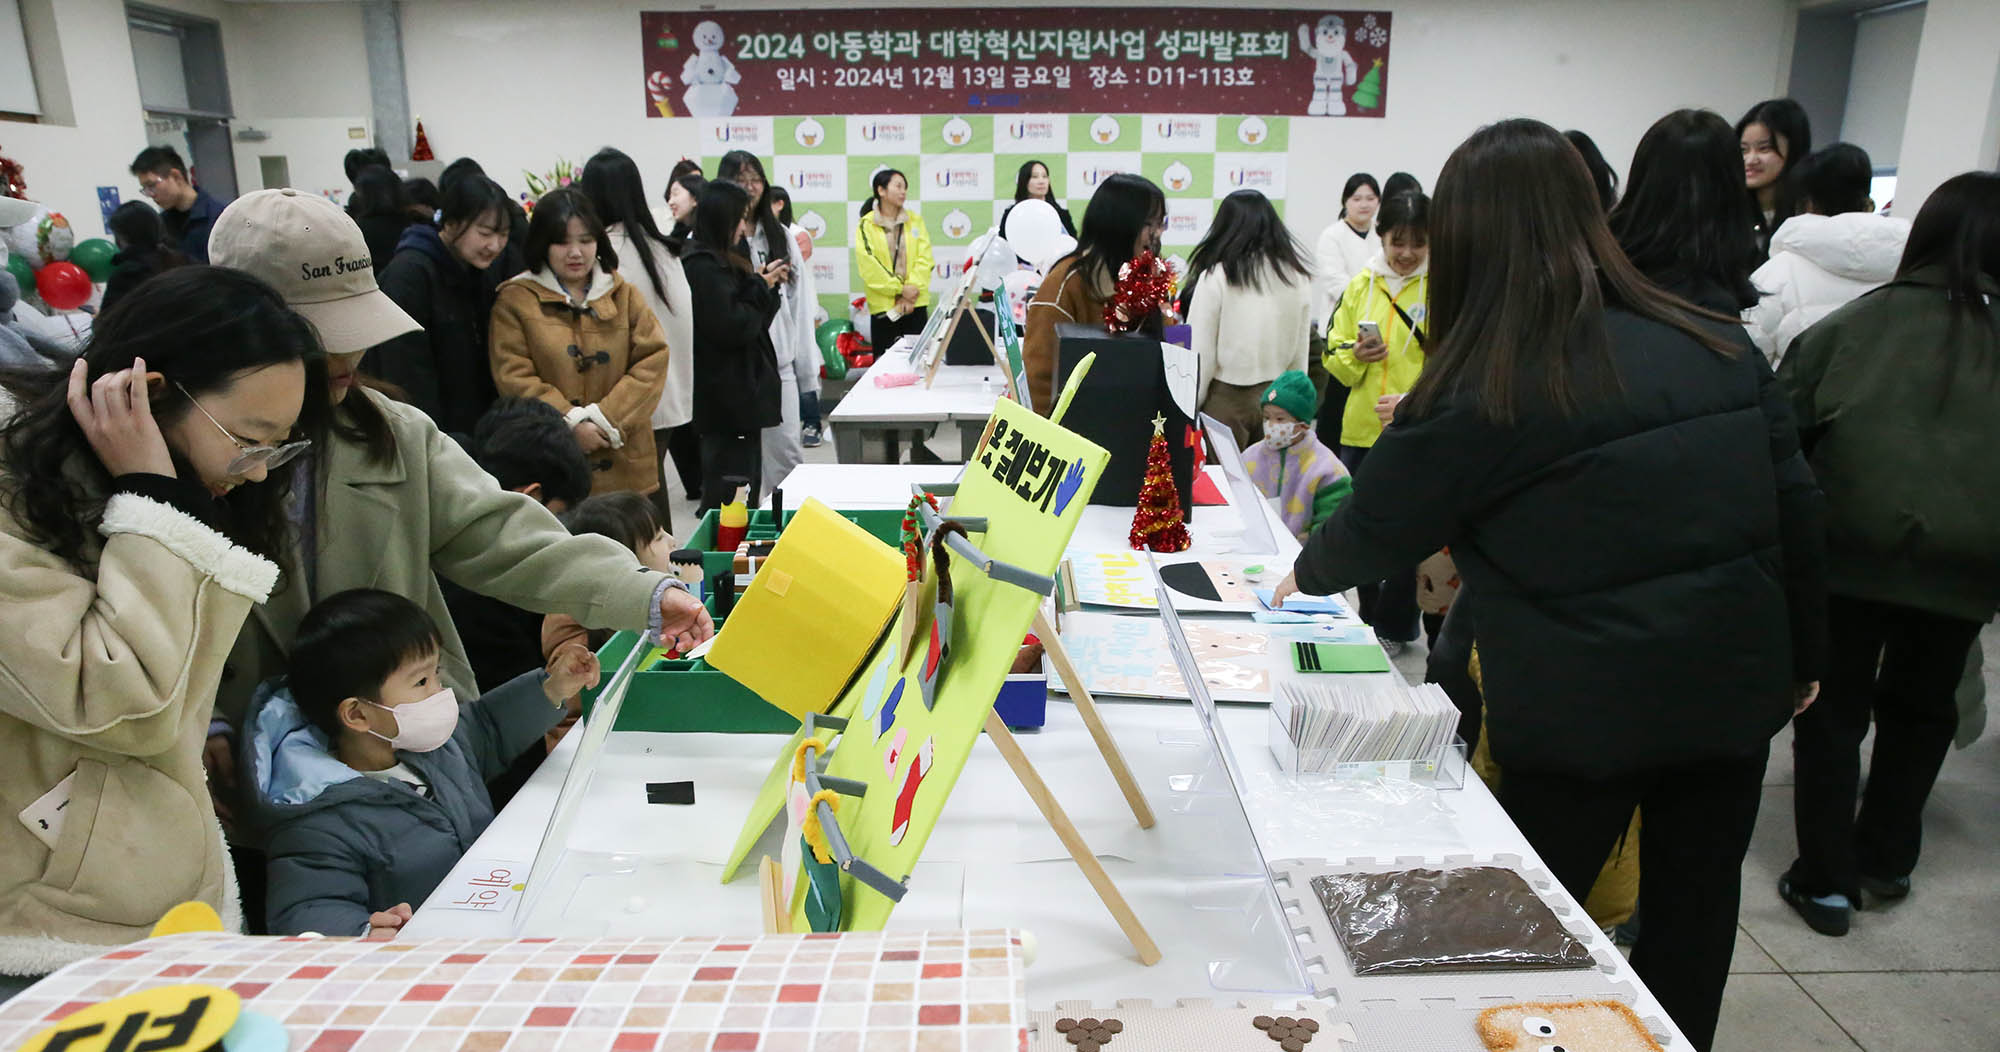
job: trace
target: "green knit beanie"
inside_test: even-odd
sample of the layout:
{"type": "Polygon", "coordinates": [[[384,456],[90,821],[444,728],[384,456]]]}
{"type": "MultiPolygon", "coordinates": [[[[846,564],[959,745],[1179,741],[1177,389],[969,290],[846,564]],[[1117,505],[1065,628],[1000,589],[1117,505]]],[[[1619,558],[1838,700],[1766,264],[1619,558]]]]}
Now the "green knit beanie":
{"type": "Polygon", "coordinates": [[[1305,373],[1297,370],[1290,370],[1277,377],[1263,395],[1261,404],[1275,405],[1289,413],[1302,422],[1311,422],[1315,415],[1316,394],[1311,382],[1305,373]]]}

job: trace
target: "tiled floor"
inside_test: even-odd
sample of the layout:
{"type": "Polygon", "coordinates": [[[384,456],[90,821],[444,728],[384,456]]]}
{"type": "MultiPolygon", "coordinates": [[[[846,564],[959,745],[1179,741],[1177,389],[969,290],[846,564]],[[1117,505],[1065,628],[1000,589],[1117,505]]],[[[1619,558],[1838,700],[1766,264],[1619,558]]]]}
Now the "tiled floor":
{"type": "MultiPolygon", "coordinates": [[[[2000,1050],[2000,830],[2000,627],[1989,627],[1983,635],[1988,695],[1996,725],[1974,747],[1950,753],[1926,814],[1924,855],[1911,898],[1893,907],[1857,913],[1849,936],[1831,939],[1811,932],[1777,897],[1774,883],[1794,857],[1790,731],[1774,741],[1757,830],[1745,867],[1738,943],[1714,1052],[1760,1052],[2000,1050]]],[[[1420,643],[1396,661],[1399,668],[1414,681],[1421,681],[1425,652],[1420,643]]],[[[807,451],[807,462],[834,462],[831,437],[822,448],[807,451]]]]}

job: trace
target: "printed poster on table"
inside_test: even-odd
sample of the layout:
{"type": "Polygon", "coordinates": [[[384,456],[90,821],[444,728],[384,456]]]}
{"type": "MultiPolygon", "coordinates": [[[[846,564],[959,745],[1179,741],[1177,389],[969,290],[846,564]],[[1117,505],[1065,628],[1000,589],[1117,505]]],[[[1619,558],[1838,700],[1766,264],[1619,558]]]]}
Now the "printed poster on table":
{"type": "Polygon", "coordinates": [[[1380,118],[1386,114],[1392,15],[1386,10],[1161,7],[897,8],[891,18],[874,9],[763,9],[702,12],[642,12],[640,22],[646,114],[658,117],[702,117],[981,112],[1002,114],[1073,113],[1139,114],[1188,110],[1210,113],[1380,118]]]}

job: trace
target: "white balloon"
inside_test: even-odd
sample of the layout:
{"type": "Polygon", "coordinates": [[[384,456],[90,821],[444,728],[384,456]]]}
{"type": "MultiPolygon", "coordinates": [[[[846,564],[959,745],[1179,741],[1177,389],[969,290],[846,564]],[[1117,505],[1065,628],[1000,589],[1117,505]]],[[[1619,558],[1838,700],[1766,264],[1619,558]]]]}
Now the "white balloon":
{"type": "Polygon", "coordinates": [[[979,289],[986,290],[998,287],[1008,274],[1018,269],[1016,250],[995,231],[983,238],[975,247],[979,249],[976,266],[977,271],[976,284],[979,289]]]}
{"type": "MultiPolygon", "coordinates": [[[[1007,216],[1007,239],[1018,256],[1044,269],[1068,250],[1055,251],[1066,237],[1058,214],[1052,205],[1041,199],[1028,199],[1015,204],[1007,216]]],[[[1069,247],[1075,247],[1072,239],[1069,247]]]]}

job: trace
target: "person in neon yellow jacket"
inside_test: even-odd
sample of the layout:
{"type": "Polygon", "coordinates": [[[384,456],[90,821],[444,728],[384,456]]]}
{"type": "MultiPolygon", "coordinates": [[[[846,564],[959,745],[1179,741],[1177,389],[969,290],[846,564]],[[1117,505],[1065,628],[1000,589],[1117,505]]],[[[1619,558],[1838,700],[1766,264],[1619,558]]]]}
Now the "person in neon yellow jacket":
{"type": "MultiPolygon", "coordinates": [[[[1362,463],[1392,418],[1399,400],[1416,384],[1425,362],[1424,339],[1428,297],[1428,199],[1420,192],[1407,192],[1386,198],[1375,219],[1383,248],[1346,286],[1330,327],[1324,363],[1334,381],[1348,388],[1339,426],[1338,455],[1354,477],[1357,491],[1368,484],[1362,477],[1362,463]],[[1361,338],[1361,323],[1373,321],[1380,338],[1361,338]]],[[[1415,565],[1359,587],[1360,614],[1393,656],[1416,638],[1419,624],[1415,565]]],[[[1333,413],[1321,411],[1322,427],[1333,413]]],[[[1336,392],[1329,384],[1329,401],[1336,392]]]]}
{"type": "Polygon", "coordinates": [[[1338,446],[1342,460],[1353,470],[1379,437],[1396,404],[1415,384],[1425,361],[1424,335],[1428,289],[1427,196],[1408,192],[1384,202],[1376,219],[1383,249],[1347,284],[1331,322],[1324,364],[1334,380],[1348,388],[1339,427],[1338,446]],[[1362,322],[1374,322],[1381,338],[1364,340],[1359,333],[1362,322]]]}
{"type": "Polygon", "coordinates": [[[900,337],[923,331],[931,302],[930,283],[934,264],[931,240],[921,215],[906,207],[908,188],[906,175],[892,168],[877,172],[871,182],[871,197],[862,204],[855,242],[856,271],[864,288],[871,317],[871,343],[879,355],[900,337]]]}

